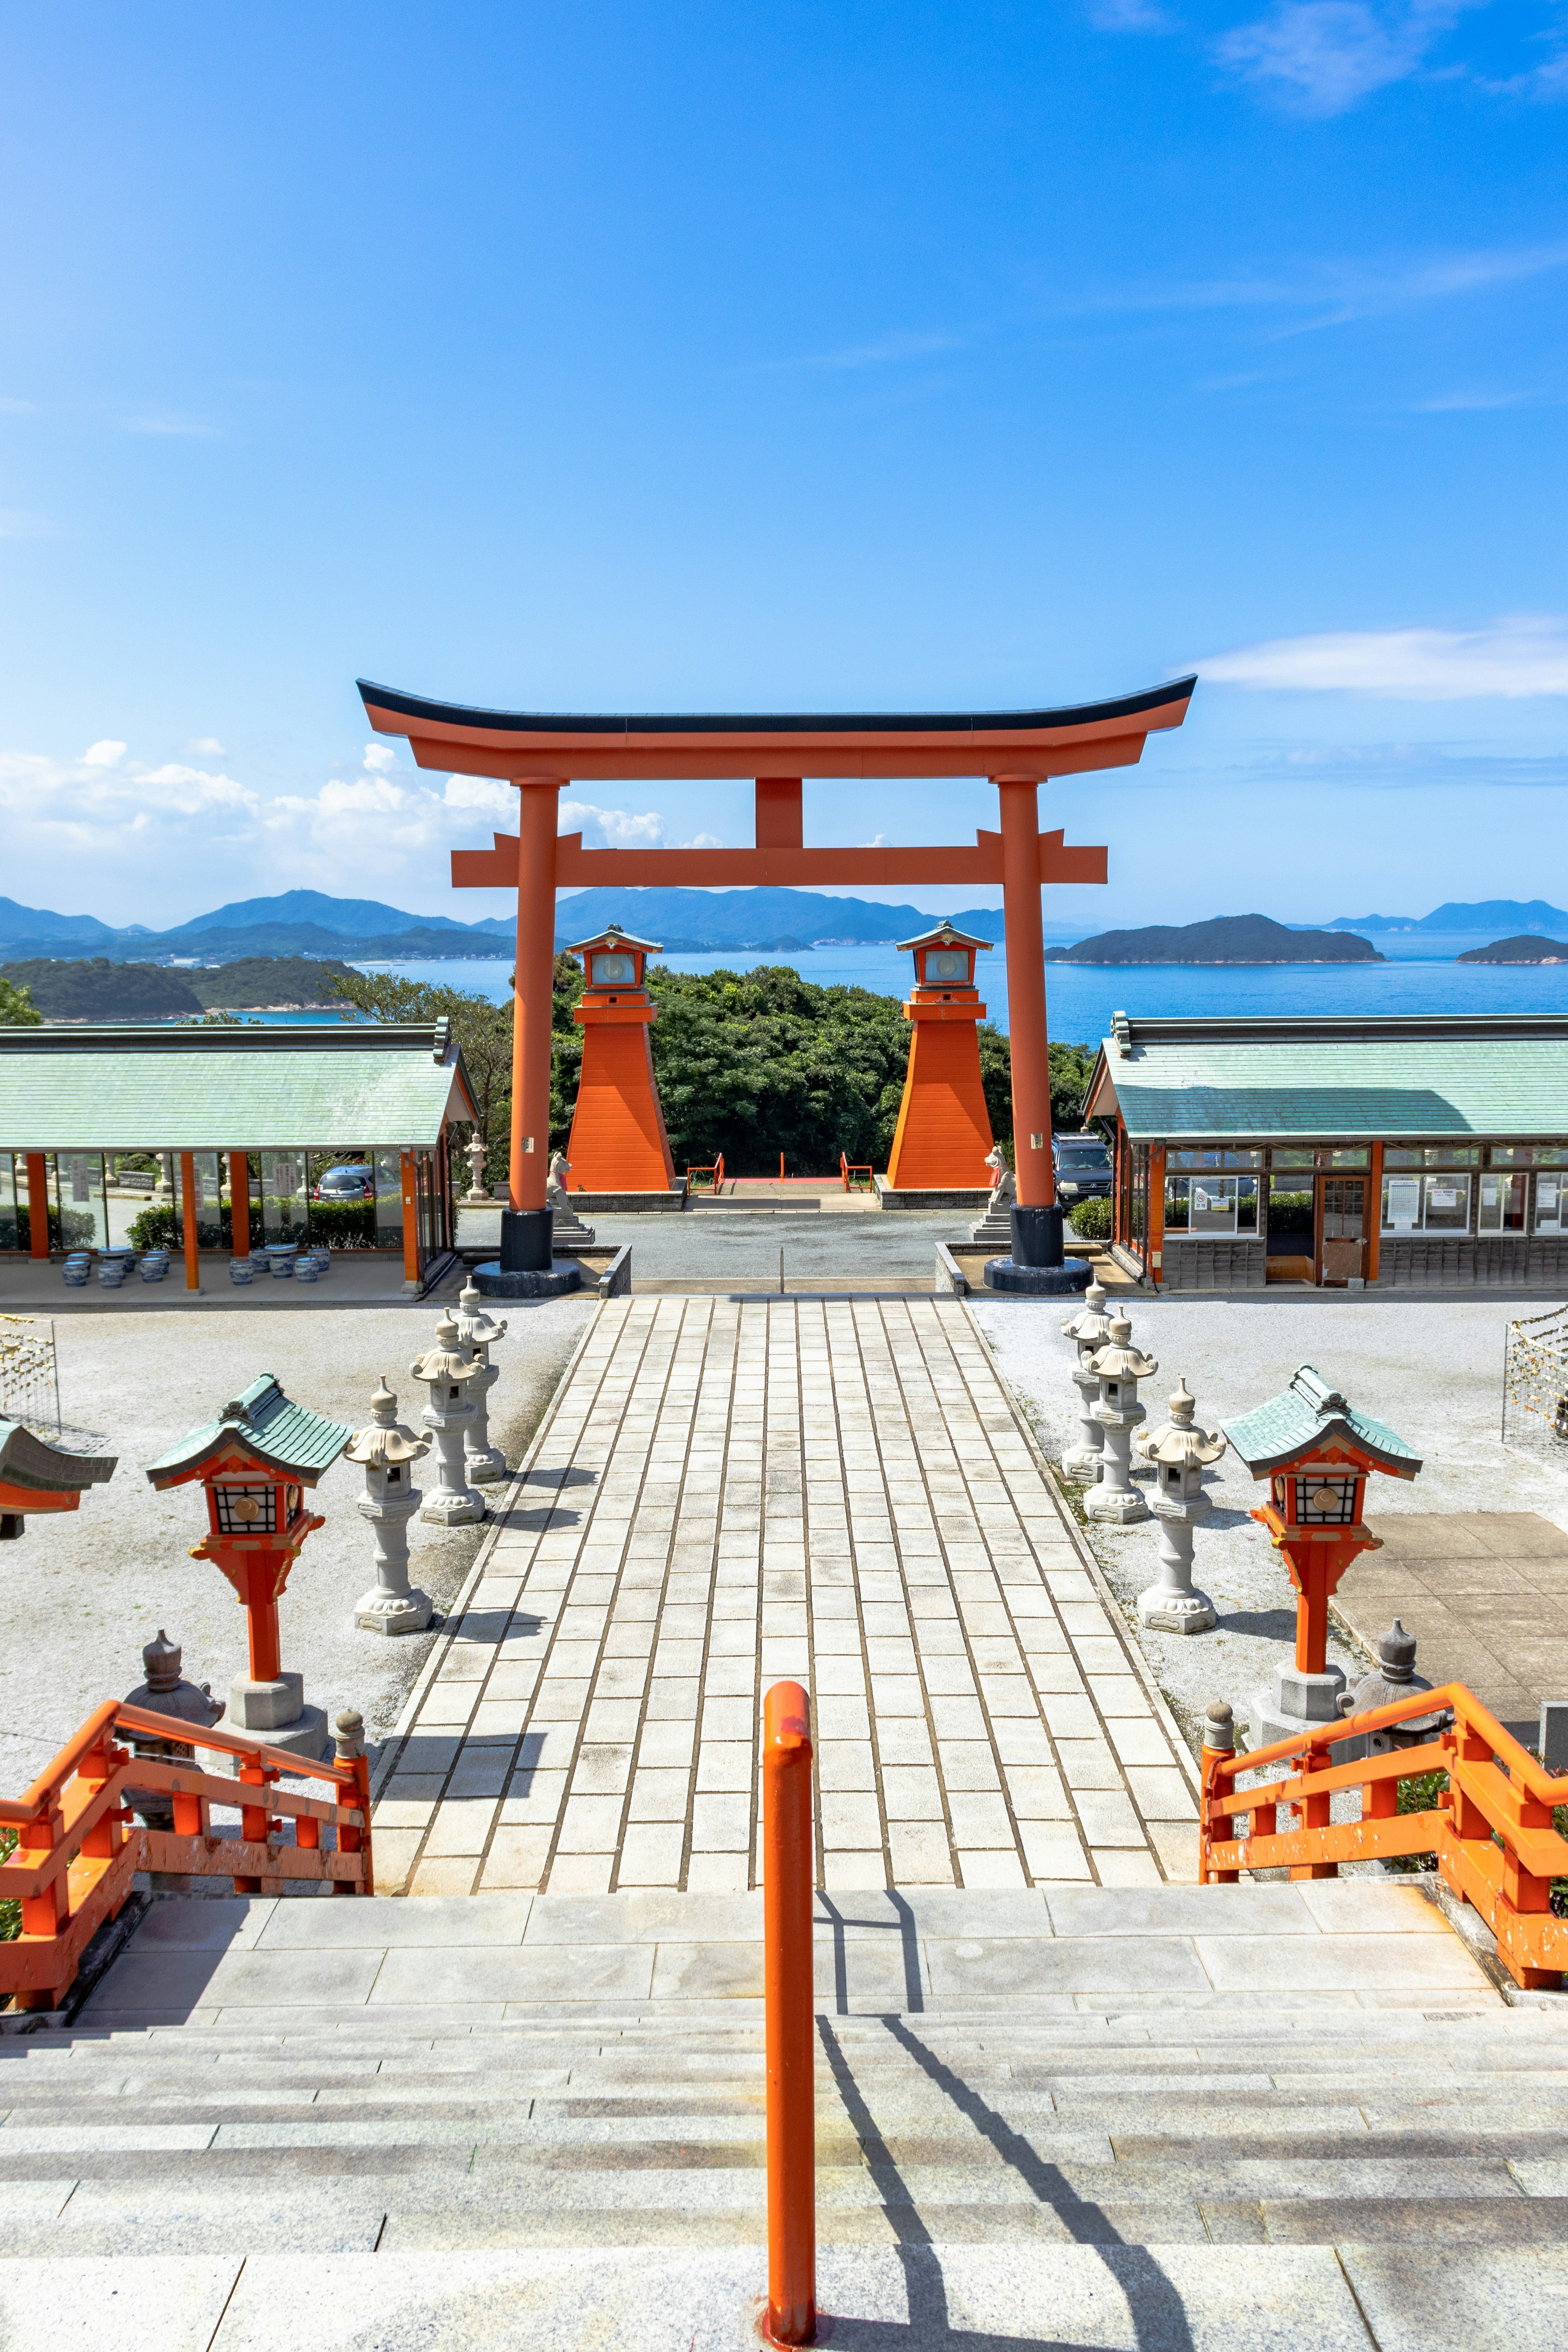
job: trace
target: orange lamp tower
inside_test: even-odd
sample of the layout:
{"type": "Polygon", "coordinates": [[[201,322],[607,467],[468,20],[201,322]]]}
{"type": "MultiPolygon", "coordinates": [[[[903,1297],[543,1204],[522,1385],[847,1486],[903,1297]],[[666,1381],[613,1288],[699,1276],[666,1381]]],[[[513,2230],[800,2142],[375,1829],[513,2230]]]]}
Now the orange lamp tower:
{"type": "Polygon", "coordinates": [[[584,1034],[581,1072],[568,1149],[573,1191],[607,1192],[673,1190],[675,1173],[652,1066],[650,1030],[658,1012],[644,984],[647,956],[663,950],[612,925],[595,938],[574,944],[568,951],[583,958],[587,985],[574,1014],[584,1034]]]}
{"type": "Polygon", "coordinates": [[[916,986],[902,1010],[913,1027],[904,1089],[886,1178],[890,1191],[989,1187],[994,1179],[985,1160],[994,1142],[981,1076],[976,1024],[986,1015],[973,979],[976,952],[994,944],[959,932],[946,919],[928,932],[899,945],[899,952],[913,951],[916,986]]]}

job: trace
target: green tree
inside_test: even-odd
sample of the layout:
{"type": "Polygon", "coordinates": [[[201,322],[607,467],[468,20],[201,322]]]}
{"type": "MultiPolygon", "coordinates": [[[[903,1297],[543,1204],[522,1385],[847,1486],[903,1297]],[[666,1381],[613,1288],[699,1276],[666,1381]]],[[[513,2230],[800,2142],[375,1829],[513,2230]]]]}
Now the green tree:
{"type": "Polygon", "coordinates": [[[41,1025],[43,1017],[33,1003],[29,987],[14,985],[0,976],[0,1025],[41,1025]]]}
{"type": "Polygon", "coordinates": [[[355,974],[332,981],[333,991],[352,1010],[344,1014],[395,1024],[449,1020],[475,1096],[479,1128],[489,1152],[485,1176],[491,1184],[503,1181],[508,1172],[512,1027],[512,998],[498,1005],[478,992],[407,980],[395,974],[355,974]]]}

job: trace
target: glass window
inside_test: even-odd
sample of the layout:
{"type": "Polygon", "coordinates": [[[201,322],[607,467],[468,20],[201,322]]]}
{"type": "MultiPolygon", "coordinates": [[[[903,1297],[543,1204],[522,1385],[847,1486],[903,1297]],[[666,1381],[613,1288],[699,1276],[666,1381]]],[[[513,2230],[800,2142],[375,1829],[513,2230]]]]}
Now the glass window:
{"type": "Polygon", "coordinates": [[[1479,1180],[1478,1231],[1481,1233],[1522,1233],[1525,1228],[1525,1200],[1528,1179],[1523,1172],[1483,1173],[1479,1180]]]}
{"type": "MultiPolygon", "coordinates": [[[[198,1249],[218,1250],[229,1240],[222,1223],[220,1191],[221,1175],[220,1156],[215,1152],[194,1152],[192,1158],[195,1192],[196,1241],[198,1249]]],[[[176,1234],[181,1247],[184,1244],[182,1177],[179,1154],[174,1157],[174,1173],[176,1234]]]]}
{"type": "Polygon", "coordinates": [[[1568,1168],[1568,1148],[1557,1146],[1536,1146],[1531,1148],[1531,1163],[1536,1167],[1568,1168]]]}
{"type": "Polygon", "coordinates": [[[1262,1168],[1264,1156],[1261,1150],[1216,1150],[1170,1151],[1167,1155],[1167,1169],[1185,1171],[1247,1169],[1262,1168]]]}
{"type": "Polygon", "coordinates": [[[1364,1169],[1369,1163],[1369,1152],[1365,1147],[1350,1149],[1321,1149],[1316,1155],[1317,1166],[1326,1169],[1364,1169]]]}
{"type": "Polygon", "coordinates": [[[55,1163],[56,1198],[60,1218],[60,1241],[66,1249],[107,1247],[109,1241],[108,1216],[102,1154],[68,1153],[59,1155],[55,1163]]]}
{"type": "Polygon", "coordinates": [[[1564,1209],[1568,1204],[1568,1181],[1556,1174],[1542,1171],[1535,1177],[1535,1205],[1534,1230],[1540,1234],[1559,1234],[1568,1231],[1568,1220],[1564,1216],[1564,1209]]]}
{"type": "Polygon", "coordinates": [[[1271,1167],[1278,1169],[1310,1169],[1315,1165],[1316,1154],[1312,1149],[1285,1148],[1275,1148],[1270,1154],[1271,1167]]]}
{"type": "Polygon", "coordinates": [[[261,1176],[262,1239],[264,1246],[288,1243],[303,1243],[307,1236],[305,1198],[304,1153],[294,1150],[259,1154],[261,1176]]]}
{"type": "Polygon", "coordinates": [[[402,1154],[396,1150],[377,1150],[374,1155],[375,1191],[375,1245],[379,1248],[402,1250],[403,1243],[402,1154]]]}
{"type": "Polygon", "coordinates": [[[1206,1234],[1258,1232],[1258,1187],[1257,1179],[1206,1175],[1200,1176],[1173,1176],[1167,1179],[1165,1199],[1166,1231],[1206,1234]]]}
{"type": "Polygon", "coordinates": [[[1385,1177],[1383,1189],[1382,1230],[1397,1234],[1419,1231],[1462,1233],[1468,1231],[1471,1179],[1467,1173],[1385,1177]]]}
{"type": "Polygon", "coordinates": [[[1384,1156],[1385,1168],[1445,1168],[1457,1167],[1467,1168],[1479,1166],[1480,1147],[1442,1144],[1415,1147],[1387,1147],[1384,1156]]]}
{"type": "Polygon", "coordinates": [[[1488,1165],[1497,1168],[1530,1167],[1532,1162],[1532,1150],[1531,1146],[1491,1145],[1487,1153],[1488,1165]]]}

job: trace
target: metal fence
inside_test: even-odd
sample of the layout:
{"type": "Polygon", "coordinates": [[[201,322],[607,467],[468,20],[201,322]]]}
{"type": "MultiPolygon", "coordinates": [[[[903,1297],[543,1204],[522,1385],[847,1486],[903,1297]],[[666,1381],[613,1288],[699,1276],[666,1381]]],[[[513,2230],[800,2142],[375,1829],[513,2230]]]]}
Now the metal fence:
{"type": "Polygon", "coordinates": [[[1501,1433],[1503,1446],[1557,1460],[1568,1467],[1568,1307],[1558,1307],[1534,1318],[1511,1320],[1506,1329],[1501,1433]]]}
{"type": "Polygon", "coordinates": [[[36,1430],[53,1429],[58,1434],[62,1429],[54,1321],[0,1313],[0,1419],[26,1423],[36,1430]]]}

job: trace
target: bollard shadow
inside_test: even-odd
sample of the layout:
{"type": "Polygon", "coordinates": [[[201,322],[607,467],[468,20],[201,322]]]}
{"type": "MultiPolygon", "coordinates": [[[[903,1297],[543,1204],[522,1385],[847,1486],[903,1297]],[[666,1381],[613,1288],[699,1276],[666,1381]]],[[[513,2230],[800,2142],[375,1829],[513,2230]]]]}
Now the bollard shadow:
{"type": "Polygon", "coordinates": [[[1217,1611],[1217,1627],[1224,1631],[1259,1637],[1294,1644],[1298,1614],[1293,1607],[1261,1611],[1217,1611]]]}
{"type": "Polygon", "coordinates": [[[519,1484],[543,1488],[563,1488],[597,1484],[597,1474],[579,1466],[569,1466],[558,1469],[541,1465],[536,1465],[524,1473],[519,1484]]]}
{"type": "MultiPolygon", "coordinates": [[[[833,2315],[817,2337],[845,2352],[1091,2352],[1071,2338],[1051,2334],[1026,2336],[953,2326],[937,2242],[913,2198],[827,2018],[817,2017],[824,2053],[895,2239],[895,2251],[904,2273],[909,2317],[900,2323],[833,2315]]],[[[1138,2352],[1193,2352],[1194,2338],[1180,2293],[1148,2249],[1124,2241],[1099,2205],[1078,2197],[1061,2173],[894,2013],[881,2020],[889,2034],[1063,2225],[1069,2240],[1091,2248],[1105,2264],[1109,2283],[1123,2295],[1138,2352]]]]}
{"type": "Polygon", "coordinates": [[[516,1532],[542,1532],[548,1528],[563,1528],[579,1524],[582,1517],[579,1511],[547,1503],[530,1507],[513,1507],[496,1516],[495,1523],[503,1530],[516,1532]]]}
{"type": "Polygon", "coordinates": [[[833,1930],[835,2012],[840,2016],[849,2014],[849,2000],[847,1928],[868,1929],[900,1936],[905,1983],[905,2010],[917,2013],[924,2012],[924,2000],[921,1974],[918,1935],[912,1910],[903,1896],[891,1887],[882,1891],[897,1915],[893,1920],[847,1916],[826,1891],[817,1890],[816,1900],[833,1930]]]}

